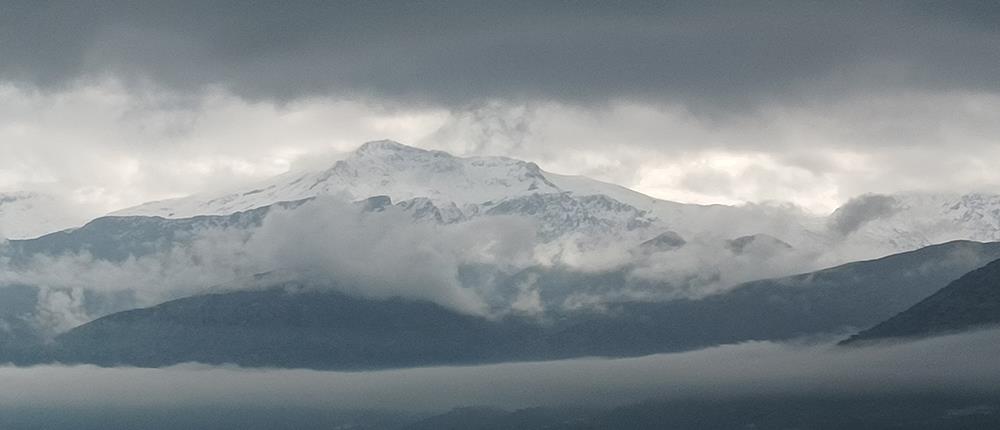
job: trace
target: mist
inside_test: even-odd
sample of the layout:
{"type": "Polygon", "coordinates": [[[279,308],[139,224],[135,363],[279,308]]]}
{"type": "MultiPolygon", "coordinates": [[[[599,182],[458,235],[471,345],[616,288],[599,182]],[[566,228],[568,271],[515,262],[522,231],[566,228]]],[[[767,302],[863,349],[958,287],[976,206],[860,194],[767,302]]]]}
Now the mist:
{"type": "MultiPolygon", "coordinates": [[[[372,213],[340,196],[318,198],[295,208],[274,207],[258,226],[205,227],[191,232],[188,238],[148,254],[132,255],[120,261],[99,258],[86,251],[59,255],[37,254],[20,263],[0,259],[6,270],[0,271],[0,284],[38,286],[37,306],[27,317],[46,334],[60,333],[105,314],[130,308],[150,306],[172,299],[216,291],[268,287],[286,280],[307,281],[316,288],[328,288],[356,296],[379,299],[395,297],[431,301],[466,314],[496,316],[512,312],[537,314],[551,309],[598,308],[612,301],[699,298],[726,291],[743,282],[812,271],[850,261],[891,253],[846,240],[829,243],[788,245],[766,236],[735,251],[727,239],[715,234],[688,236],[682,248],[645,250],[639,245],[660,230],[634,230],[615,240],[584,242],[576,234],[546,242],[539,237],[537,221],[525,216],[484,216],[451,225],[413,219],[413,214],[391,204],[372,213]],[[540,269],[592,274],[622,273],[613,284],[577,286],[571,289],[553,287],[530,276],[511,286],[505,283],[526,269],[540,269]],[[476,276],[462,277],[471,268],[479,268],[476,276]]],[[[848,229],[857,227],[862,220],[841,222],[848,229]]],[[[741,220],[727,223],[732,228],[741,220]]]]}
{"type": "Polygon", "coordinates": [[[810,344],[751,342],[690,352],[621,359],[587,359],[459,367],[441,367],[362,372],[335,372],[214,367],[192,364],[160,369],[43,366],[27,368],[0,368],[0,404],[11,408],[41,405],[46,408],[153,407],[186,407],[204,405],[223,407],[252,407],[256,406],[421,411],[440,411],[459,406],[486,405],[508,408],[571,405],[610,407],[650,399],[720,399],[776,395],[886,395],[934,392],[964,395],[995,393],[1000,385],[1000,330],[989,330],[898,344],[858,348],[836,347],[826,343],[810,344]]]}
{"type": "Polygon", "coordinates": [[[535,225],[530,220],[508,216],[492,216],[452,225],[413,221],[412,215],[392,206],[370,213],[340,197],[322,197],[294,209],[273,208],[258,227],[203,228],[192,232],[190,239],[170,244],[167,248],[144,255],[131,255],[119,262],[96,257],[88,251],[57,255],[33,254],[23,263],[0,258],[5,270],[0,270],[0,285],[26,285],[38,287],[38,304],[31,317],[44,332],[59,333],[109,312],[157,304],[170,299],[216,291],[268,287],[285,280],[307,281],[313,288],[331,288],[344,293],[375,299],[397,297],[435,302],[463,313],[485,315],[488,311],[486,298],[492,295],[493,284],[461,285],[458,269],[465,264],[487,265],[509,273],[534,264],[532,251],[537,242],[535,225]],[[118,309],[97,303],[112,297],[119,301],[118,309]],[[121,303],[122,294],[131,299],[121,303]]]}

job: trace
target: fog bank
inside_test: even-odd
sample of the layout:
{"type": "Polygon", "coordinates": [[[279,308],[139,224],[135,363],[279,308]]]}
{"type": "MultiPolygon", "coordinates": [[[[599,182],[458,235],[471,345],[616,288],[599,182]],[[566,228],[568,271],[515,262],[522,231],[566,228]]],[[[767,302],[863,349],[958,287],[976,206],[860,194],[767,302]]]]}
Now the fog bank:
{"type": "Polygon", "coordinates": [[[510,408],[566,404],[612,406],[654,398],[715,398],[791,394],[805,395],[947,393],[959,394],[994,393],[1000,385],[1000,329],[937,338],[910,343],[866,348],[841,348],[825,344],[802,345],[754,342],[690,352],[623,359],[588,359],[459,367],[443,367],[364,372],[327,372],[303,370],[254,370],[231,367],[211,367],[193,364],[161,369],[41,366],[29,368],[0,367],[0,404],[10,407],[46,406],[51,407],[178,407],[203,405],[315,407],[345,409],[394,409],[414,411],[442,410],[464,405],[491,405],[510,408]]]}

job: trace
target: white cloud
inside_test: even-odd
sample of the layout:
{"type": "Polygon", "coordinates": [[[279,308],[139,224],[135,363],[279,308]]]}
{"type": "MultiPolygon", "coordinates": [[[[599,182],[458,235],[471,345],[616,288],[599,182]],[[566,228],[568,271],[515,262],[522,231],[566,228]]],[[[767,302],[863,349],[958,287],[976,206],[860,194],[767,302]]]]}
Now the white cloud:
{"type": "Polygon", "coordinates": [[[350,150],[362,142],[389,136],[412,141],[438,127],[448,113],[436,109],[416,110],[395,109],[358,102],[323,99],[305,99],[281,105],[247,102],[217,90],[195,97],[153,90],[141,92],[108,81],[98,84],[78,85],[61,92],[40,92],[8,85],[0,85],[0,149],[5,155],[0,161],[0,190],[38,190],[56,193],[77,203],[95,204],[105,212],[152,200],[217,189],[261,179],[284,172],[304,158],[350,150]]]}
{"type": "Polygon", "coordinates": [[[32,322],[44,332],[49,333],[57,333],[66,331],[91,320],[84,306],[84,293],[82,288],[62,289],[51,289],[47,287],[41,287],[38,291],[38,303],[37,310],[32,322]]]}
{"type": "Polygon", "coordinates": [[[949,92],[907,93],[769,105],[751,112],[715,117],[696,114],[679,105],[659,105],[625,100],[585,107],[552,102],[494,102],[451,111],[432,107],[393,107],[371,102],[316,97],[279,104],[265,101],[249,102],[217,89],[196,96],[103,81],[46,93],[8,85],[0,86],[0,150],[0,190],[46,190],[100,213],[150,200],[201,192],[263,179],[294,167],[317,168],[332,162],[364,141],[383,138],[463,154],[505,155],[538,162],[545,169],[559,173],[582,174],[628,186],[660,198],[699,203],[790,201],[813,211],[827,213],[851,197],[867,192],[887,193],[914,190],[984,191],[1000,186],[1000,175],[988,160],[1000,157],[1000,95],[949,92]]]}
{"type": "Polygon", "coordinates": [[[375,213],[363,213],[357,205],[332,197],[322,197],[291,210],[273,209],[259,228],[211,228],[195,231],[191,241],[179,241],[160,251],[113,261],[96,258],[87,251],[62,255],[34,254],[23,264],[0,260],[0,285],[28,285],[40,287],[38,307],[34,312],[41,328],[48,332],[61,332],[101,315],[92,315],[84,305],[82,291],[111,295],[127,293],[132,299],[116,306],[137,307],[153,305],[170,299],[202,293],[213,289],[254,288],[251,276],[272,272],[266,287],[282,281],[286,275],[320,288],[331,288],[348,294],[373,298],[399,297],[431,301],[465,313],[486,315],[496,310],[487,307],[487,301],[494,293],[492,284],[463,285],[459,280],[459,268],[464,265],[485,265],[503,271],[515,271],[534,262],[535,226],[528,220],[497,215],[454,225],[440,225],[428,222],[413,222],[410,214],[394,207],[375,213]]]}
{"type": "Polygon", "coordinates": [[[657,197],[695,203],[728,203],[773,201],[790,201],[818,213],[828,213],[848,199],[867,192],[936,191],[966,192],[995,190],[1000,184],[1000,175],[988,162],[1000,155],[1000,96],[988,93],[926,92],[872,95],[765,105],[754,111],[717,117],[695,114],[681,106],[646,104],[627,100],[585,107],[554,103],[535,103],[527,112],[521,105],[496,103],[472,111],[456,113],[443,128],[419,143],[462,153],[496,153],[533,160],[549,171],[586,175],[631,187],[657,197]],[[497,126],[514,123],[517,127],[497,126]]]}
{"type": "Polygon", "coordinates": [[[534,226],[524,220],[510,217],[490,217],[455,225],[440,225],[429,223],[413,223],[411,215],[392,206],[383,213],[361,214],[357,207],[332,198],[320,198],[294,210],[278,211],[269,216],[245,247],[260,268],[289,270],[294,273],[320,272],[336,281],[336,285],[345,292],[373,298],[400,297],[433,301],[464,312],[482,314],[487,312],[484,297],[490,293],[487,286],[462,286],[458,278],[460,265],[466,264],[485,264],[502,266],[530,261],[532,248],[535,243],[534,226]]]}

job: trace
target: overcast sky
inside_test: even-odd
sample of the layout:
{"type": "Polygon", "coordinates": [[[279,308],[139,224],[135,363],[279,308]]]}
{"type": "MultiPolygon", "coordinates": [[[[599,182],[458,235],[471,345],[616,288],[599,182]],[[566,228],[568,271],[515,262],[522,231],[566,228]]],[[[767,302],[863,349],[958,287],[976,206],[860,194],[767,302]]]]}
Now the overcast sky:
{"type": "Polygon", "coordinates": [[[859,193],[908,191],[993,192],[1000,183],[1000,78],[1000,7],[994,2],[722,2],[707,7],[704,2],[317,2],[0,1],[0,191],[43,190],[104,210],[260,179],[302,164],[331,159],[368,140],[385,138],[460,154],[505,155],[534,161],[549,171],[586,175],[622,184],[657,197],[698,203],[789,200],[815,212],[826,212],[859,193]]]}

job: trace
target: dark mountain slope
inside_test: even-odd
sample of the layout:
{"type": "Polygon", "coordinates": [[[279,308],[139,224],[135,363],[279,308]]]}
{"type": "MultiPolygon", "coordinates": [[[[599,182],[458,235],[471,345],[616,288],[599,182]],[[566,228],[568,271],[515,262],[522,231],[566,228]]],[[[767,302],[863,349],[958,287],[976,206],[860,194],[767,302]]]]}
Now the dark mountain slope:
{"type": "MultiPolygon", "coordinates": [[[[51,358],[66,362],[157,367],[191,361],[261,366],[355,369],[547,359],[587,356],[628,356],[685,350],[750,340],[781,340],[804,336],[838,333],[853,327],[870,326],[908,307],[987,259],[1000,258],[1000,243],[953,242],[871,261],[854,263],[809,274],[745,284],[729,292],[697,300],[610,304],[603,310],[549,312],[542,320],[514,316],[496,320],[461,314],[432,303],[398,299],[380,300],[358,298],[336,293],[336,285],[310,290],[279,288],[221,293],[180,299],[154,307],[111,314],[59,336],[51,358]]],[[[588,275],[547,272],[537,280],[553,287],[586,288],[591,279],[588,275]]]]}
{"type": "Polygon", "coordinates": [[[1000,259],[967,274],[910,308],[867,330],[861,332],[847,340],[843,344],[853,344],[889,338],[915,338],[960,331],[986,326],[1000,324],[1000,259]]]}
{"type": "Polygon", "coordinates": [[[223,216],[201,216],[179,219],[167,219],[159,217],[131,216],[109,216],[98,218],[79,228],[56,232],[35,239],[9,241],[2,249],[3,253],[11,259],[10,263],[15,265],[35,255],[48,255],[53,256],[86,252],[96,259],[112,261],[120,261],[127,258],[148,255],[190,242],[200,232],[213,229],[258,227],[273,207],[294,207],[305,202],[299,201],[278,204],[223,216]]]}
{"type": "MultiPolygon", "coordinates": [[[[782,340],[821,334],[843,333],[871,326],[913,305],[963,274],[990,261],[1000,253],[1000,244],[956,241],[869,261],[857,262],[796,276],[750,282],[723,293],[699,299],[681,299],[664,302],[637,302],[610,304],[602,311],[565,314],[549,340],[553,351],[565,356],[598,355],[619,356],[694,349],[708,346],[752,340],[782,340]]],[[[593,275],[548,270],[529,272],[549,291],[560,289],[580,291],[625,281],[626,273],[611,274],[593,275]]]]}
{"type": "Polygon", "coordinates": [[[432,303],[399,299],[377,300],[358,298],[327,291],[295,291],[295,287],[204,295],[176,300],[150,308],[116,313],[81,326],[57,338],[56,359],[67,362],[155,367],[185,362],[230,363],[246,366],[265,366],[352,369],[381,368],[490,361],[531,355],[527,340],[540,338],[535,327],[514,322],[496,321],[457,313],[432,303]]]}

